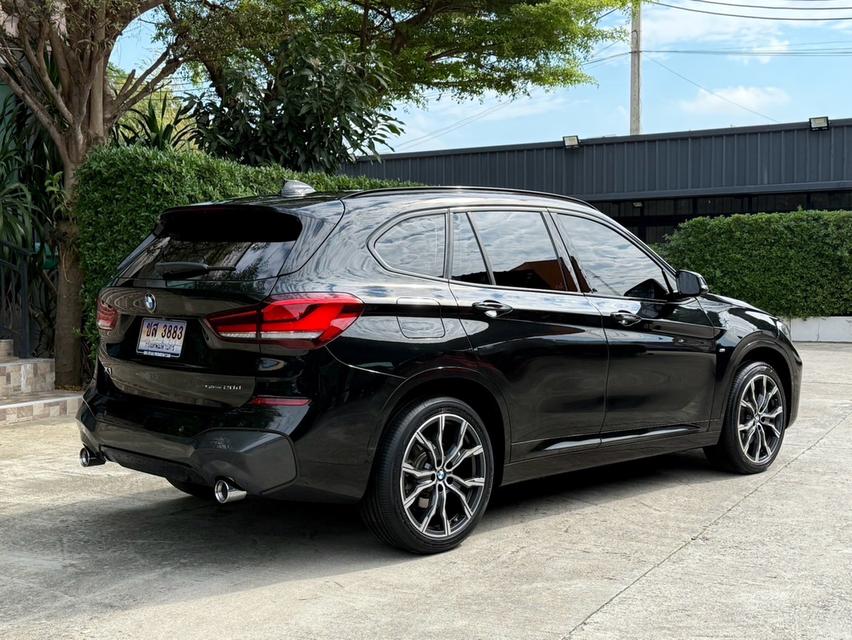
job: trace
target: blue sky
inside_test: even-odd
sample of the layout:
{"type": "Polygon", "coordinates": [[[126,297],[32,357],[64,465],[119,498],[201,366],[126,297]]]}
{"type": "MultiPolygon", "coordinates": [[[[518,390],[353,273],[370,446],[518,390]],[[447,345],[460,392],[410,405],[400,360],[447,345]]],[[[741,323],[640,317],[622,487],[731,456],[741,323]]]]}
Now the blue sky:
{"type": "MultiPolygon", "coordinates": [[[[790,53],[844,49],[852,54],[852,20],[802,21],[757,20],[701,14],[647,3],[643,8],[643,98],[643,133],[800,121],[819,114],[837,118],[852,116],[852,86],[850,82],[851,56],[795,56],[790,53]],[[709,55],[676,53],[672,50],[712,50],[720,53],[709,55]]],[[[405,133],[392,144],[398,152],[556,140],[571,133],[586,137],[628,134],[629,62],[626,42],[604,44],[592,58],[609,58],[587,67],[594,84],[549,91],[533,90],[529,96],[512,101],[502,96],[486,96],[481,100],[459,102],[449,98],[431,100],[425,109],[400,104],[396,114],[405,124],[405,133]]],[[[851,0],[819,0],[810,6],[838,7],[829,11],[737,8],[721,6],[720,2],[797,7],[808,6],[812,0],[722,0],[714,4],[691,0],[665,0],[669,4],[691,9],[781,17],[852,17],[851,0]]],[[[128,70],[156,57],[158,49],[149,26],[141,22],[132,26],[119,41],[111,61],[128,70]]],[[[628,27],[627,14],[612,14],[604,24],[628,27]]]]}

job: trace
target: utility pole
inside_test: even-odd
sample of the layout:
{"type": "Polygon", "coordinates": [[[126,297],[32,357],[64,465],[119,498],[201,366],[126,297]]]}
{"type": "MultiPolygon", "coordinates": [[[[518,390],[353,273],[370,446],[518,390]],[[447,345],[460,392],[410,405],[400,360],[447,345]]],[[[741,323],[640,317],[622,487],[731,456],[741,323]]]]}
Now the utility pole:
{"type": "Polygon", "coordinates": [[[632,0],[632,11],[630,45],[631,49],[631,71],[630,94],[630,135],[637,135],[641,133],[641,0],[632,0]]]}

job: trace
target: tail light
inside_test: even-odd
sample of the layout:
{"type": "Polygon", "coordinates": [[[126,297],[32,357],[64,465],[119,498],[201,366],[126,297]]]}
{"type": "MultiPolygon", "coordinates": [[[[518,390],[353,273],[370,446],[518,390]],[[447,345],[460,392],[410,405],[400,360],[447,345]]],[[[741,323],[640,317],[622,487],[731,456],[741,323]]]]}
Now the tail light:
{"type": "Polygon", "coordinates": [[[245,308],[209,316],[206,321],[219,337],[226,340],[251,341],[276,344],[295,349],[313,349],[325,345],[346,330],[359,316],[363,309],[363,302],[352,295],[337,293],[305,293],[274,296],[259,307],[245,308]]]}
{"type": "Polygon", "coordinates": [[[255,406],[270,407],[286,407],[307,406],[310,404],[310,400],[306,398],[267,396],[255,396],[248,403],[255,406]]]}
{"type": "Polygon", "coordinates": [[[104,302],[104,301],[99,298],[97,308],[97,325],[99,329],[108,332],[114,329],[117,323],[118,317],[118,311],[113,307],[104,302]]]}

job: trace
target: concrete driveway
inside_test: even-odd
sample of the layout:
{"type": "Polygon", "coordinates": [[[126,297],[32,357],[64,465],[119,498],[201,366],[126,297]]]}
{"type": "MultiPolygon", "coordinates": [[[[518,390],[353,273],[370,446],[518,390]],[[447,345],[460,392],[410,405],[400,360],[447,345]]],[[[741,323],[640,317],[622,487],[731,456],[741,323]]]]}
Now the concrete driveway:
{"type": "Polygon", "coordinates": [[[571,474],[500,490],[476,533],[457,550],[441,556],[413,557],[381,546],[364,529],[354,508],[272,503],[252,499],[222,508],[183,496],[162,480],[107,465],[86,471],[78,466],[76,426],[66,420],[2,428],[0,437],[0,638],[429,638],[444,640],[479,638],[852,638],[852,347],[802,346],[806,370],[801,414],[771,471],[755,477],[732,476],[711,469],[700,453],[693,452],[571,474]]]}

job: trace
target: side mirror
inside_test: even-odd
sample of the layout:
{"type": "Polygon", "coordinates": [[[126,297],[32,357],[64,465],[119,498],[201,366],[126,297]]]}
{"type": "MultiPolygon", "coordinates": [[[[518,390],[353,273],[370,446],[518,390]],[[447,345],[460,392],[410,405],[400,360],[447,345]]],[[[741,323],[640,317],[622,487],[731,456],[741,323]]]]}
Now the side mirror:
{"type": "Polygon", "coordinates": [[[698,296],[708,292],[709,288],[704,279],[700,274],[690,271],[680,270],[676,273],[678,294],[689,297],[698,296]]]}

